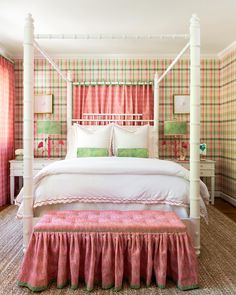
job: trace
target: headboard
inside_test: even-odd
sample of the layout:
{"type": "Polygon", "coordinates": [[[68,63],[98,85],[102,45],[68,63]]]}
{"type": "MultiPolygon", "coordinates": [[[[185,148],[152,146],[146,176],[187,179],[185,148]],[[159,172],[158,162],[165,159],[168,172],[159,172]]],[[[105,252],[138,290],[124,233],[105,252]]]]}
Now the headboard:
{"type": "Polygon", "coordinates": [[[159,87],[157,82],[158,78],[157,72],[155,75],[154,80],[154,107],[153,120],[142,120],[143,114],[130,114],[96,113],[84,113],[81,119],[73,119],[73,113],[72,109],[73,105],[73,88],[72,73],[68,71],[67,78],[68,79],[67,86],[67,135],[72,125],[75,123],[83,124],[84,127],[89,126],[87,127],[91,129],[92,126],[107,125],[105,124],[116,123],[121,125],[128,124],[128,125],[124,127],[130,130],[139,128],[138,124],[139,125],[150,124],[151,122],[150,128],[149,137],[152,137],[153,149],[154,157],[158,158],[159,156],[159,123],[159,87]]]}

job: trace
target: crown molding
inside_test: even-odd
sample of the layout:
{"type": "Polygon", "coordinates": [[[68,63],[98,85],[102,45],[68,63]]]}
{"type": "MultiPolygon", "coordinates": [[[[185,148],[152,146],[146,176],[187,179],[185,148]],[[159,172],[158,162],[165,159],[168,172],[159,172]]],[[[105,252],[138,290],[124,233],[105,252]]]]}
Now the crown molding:
{"type": "MultiPolygon", "coordinates": [[[[172,59],[176,57],[177,53],[169,54],[116,54],[110,53],[112,54],[94,54],[90,53],[92,54],[50,54],[50,57],[54,59],[108,59],[112,60],[117,59],[147,59],[151,60],[160,59],[172,59]]],[[[232,51],[236,49],[236,40],[222,50],[220,52],[212,54],[201,54],[201,59],[205,60],[206,59],[215,59],[219,60],[232,51]]],[[[0,54],[11,60],[19,60],[23,59],[23,53],[19,54],[13,54],[11,53],[3,47],[0,42],[0,54]]],[[[44,58],[38,53],[35,53],[35,57],[36,59],[40,59],[44,58]]],[[[189,54],[184,54],[182,58],[187,59],[189,58],[189,54]]]]}
{"type": "MultiPolygon", "coordinates": [[[[106,59],[114,60],[121,59],[146,59],[150,60],[163,59],[171,59],[171,60],[175,58],[177,54],[50,54],[50,57],[54,59],[106,59]]],[[[202,54],[200,59],[215,59],[217,58],[217,54],[202,54]]],[[[19,55],[15,55],[14,58],[15,60],[23,59],[23,55],[19,55]]],[[[35,54],[35,59],[45,59],[39,54],[35,54]]],[[[182,58],[183,59],[189,59],[189,54],[184,54],[182,58]]]]}
{"type": "Polygon", "coordinates": [[[230,53],[232,51],[236,49],[236,40],[233,42],[217,54],[217,56],[220,60],[221,59],[226,55],[230,53]]]}
{"type": "Polygon", "coordinates": [[[1,55],[8,60],[13,63],[14,63],[14,57],[12,53],[10,53],[0,42],[0,55],[1,55]]]}

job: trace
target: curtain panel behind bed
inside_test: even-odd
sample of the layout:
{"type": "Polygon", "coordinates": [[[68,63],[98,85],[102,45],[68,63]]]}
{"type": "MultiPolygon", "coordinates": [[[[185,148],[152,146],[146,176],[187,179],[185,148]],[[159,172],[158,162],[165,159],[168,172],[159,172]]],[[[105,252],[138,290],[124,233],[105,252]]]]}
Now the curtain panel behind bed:
{"type": "Polygon", "coordinates": [[[14,105],[13,106],[14,98],[14,68],[13,64],[9,62],[4,58],[0,56],[0,207],[6,204],[8,200],[9,192],[9,160],[13,158],[14,142],[14,119],[13,115],[14,105]]]}
{"type": "MultiPolygon", "coordinates": [[[[91,85],[87,86],[75,86],[73,91],[74,95],[73,106],[73,119],[82,119],[82,113],[116,113],[131,114],[138,113],[143,114],[142,119],[147,120],[153,120],[153,113],[154,101],[153,90],[151,85],[119,85],[96,85],[94,86],[91,85]]],[[[135,119],[129,116],[125,119],[135,119]]],[[[99,119],[103,119],[100,116],[99,119]]]]}

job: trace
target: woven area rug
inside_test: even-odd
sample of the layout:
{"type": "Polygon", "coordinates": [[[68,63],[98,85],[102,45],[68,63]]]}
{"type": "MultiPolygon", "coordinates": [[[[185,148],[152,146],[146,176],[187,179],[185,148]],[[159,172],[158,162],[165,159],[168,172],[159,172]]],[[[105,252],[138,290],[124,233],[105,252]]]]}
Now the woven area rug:
{"type": "MultiPolygon", "coordinates": [[[[144,286],[138,290],[134,290],[125,285],[122,291],[116,294],[142,294],[146,295],[159,294],[182,294],[195,295],[199,294],[230,295],[236,294],[236,224],[212,206],[208,206],[209,216],[209,226],[202,222],[201,231],[201,254],[199,258],[199,271],[200,289],[184,292],[177,289],[173,283],[168,282],[166,289],[158,289],[154,284],[148,288],[144,286]]],[[[26,288],[18,287],[16,280],[23,254],[22,249],[22,223],[15,218],[16,211],[16,207],[12,205],[0,212],[0,295],[34,294],[26,288]]],[[[52,285],[50,289],[41,293],[46,295],[61,294],[89,294],[84,286],[74,291],[68,287],[61,290],[52,285]]],[[[115,294],[112,290],[104,290],[97,288],[91,294],[115,294]]]]}

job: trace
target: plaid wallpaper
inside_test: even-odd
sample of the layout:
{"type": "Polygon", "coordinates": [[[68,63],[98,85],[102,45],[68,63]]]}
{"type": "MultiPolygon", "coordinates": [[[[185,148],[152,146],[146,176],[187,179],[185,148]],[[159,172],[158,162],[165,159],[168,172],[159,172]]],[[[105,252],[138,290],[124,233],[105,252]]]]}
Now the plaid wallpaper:
{"type": "Polygon", "coordinates": [[[219,139],[220,143],[220,151],[221,149],[220,158],[220,169],[221,191],[230,196],[236,198],[236,50],[234,50],[222,58],[220,68],[221,93],[220,98],[221,120],[221,126],[219,139]]]}
{"type": "MultiPolygon", "coordinates": [[[[162,73],[167,67],[172,60],[138,59],[77,59],[75,60],[56,60],[56,62],[63,71],[72,70],[74,73],[74,80],[79,81],[141,81],[152,80],[156,71],[162,73]]],[[[220,61],[213,59],[201,60],[201,142],[207,143],[207,157],[216,161],[216,189],[220,189],[220,178],[222,175],[219,170],[220,166],[220,149],[221,145],[220,134],[220,119],[219,115],[220,107],[220,61]]],[[[52,135],[53,141],[52,156],[57,157],[61,157],[65,156],[66,150],[66,84],[44,59],[35,60],[35,94],[54,94],[53,114],[35,115],[35,120],[59,120],[62,125],[62,135],[52,135]],[[60,144],[63,139],[64,145],[60,144]]],[[[160,126],[159,130],[160,142],[159,149],[161,158],[170,158],[174,156],[174,148],[173,139],[169,138],[163,136],[163,121],[174,119],[173,110],[173,94],[189,94],[189,61],[185,59],[178,62],[173,71],[170,72],[166,78],[160,85],[160,126]]],[[[22,82],[23,76],[23,67],[22,60],[16,60],[15,68],[16,78],[15,130],[15,148],[22,148],[22,130],[23,120],[22,116],[23,108],[23,86],[22,82]]],[[[38,144],[44,137],[35,133],[35,157],[42,157],[42,149],[37,148],[38,144]]],[[[189,115],[175,115],[178,120],[182,119],[189,122],[189,115]]],[[[177,143],[188,142],[188,136],[185,136],[177,143]]]]}

